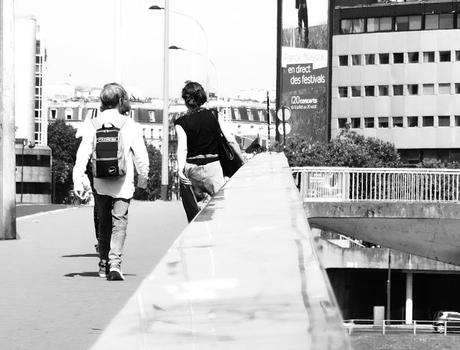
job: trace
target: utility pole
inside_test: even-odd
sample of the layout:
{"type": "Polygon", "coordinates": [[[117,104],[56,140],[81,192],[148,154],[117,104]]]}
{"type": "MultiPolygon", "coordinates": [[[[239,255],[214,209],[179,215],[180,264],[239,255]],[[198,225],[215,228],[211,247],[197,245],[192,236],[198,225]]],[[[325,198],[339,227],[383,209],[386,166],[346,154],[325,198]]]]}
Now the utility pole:
{"type": "Polygon", "coordinates": [[[386,317],[387,321],[390,321],[391,317],[391,250],[392,249],[388,248],[388,262],[387,281],[387,300],[386,317]]]}
{"type": "Polygon", "coordinates": [[[163,124],[162,122],[163,129],[162,148],[161,183],[161,199],[165,201],[168,200],[169,170],[169,104],[169,12],[170,14],[169,5],[169,0],[165,0],[165,4],[164,9],[165,13],[164,18],[164,65],[163,88],[163,124]]]}
{"type": "Polygon", "coordinates": [[[16,216],[15,199],[16,191],[15,168],[15,133],[14,110],[14,5],[14,0],[0,0],[0,74],[1,78],[0,83],[0,189],[0,240],[12,239],[16,239],[16,216]]]}
{"type": "MultiPolygon", "coordinates": [[[[277,0],[277,46],[276,69],[276,111],[278,111],[281,106],[282,84],[282,6],[283,0],[277,0]]],[[[280,140],[280,134],[278,128],[279,123],[278,118],[275,118],[275,140],[279,142],[280,140]]]]}

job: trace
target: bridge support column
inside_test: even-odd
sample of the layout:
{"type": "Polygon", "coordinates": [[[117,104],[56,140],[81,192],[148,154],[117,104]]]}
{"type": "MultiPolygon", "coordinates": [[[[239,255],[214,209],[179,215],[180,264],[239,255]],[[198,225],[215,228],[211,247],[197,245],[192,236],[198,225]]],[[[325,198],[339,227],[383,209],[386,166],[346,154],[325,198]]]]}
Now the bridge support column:
{"type": "Polygon", "coordinates": [[[409,272],[406,275],[406,293],[405,314],[405,323],[408,324],[412,324],[413,318],[413,273],[409,272]]]}

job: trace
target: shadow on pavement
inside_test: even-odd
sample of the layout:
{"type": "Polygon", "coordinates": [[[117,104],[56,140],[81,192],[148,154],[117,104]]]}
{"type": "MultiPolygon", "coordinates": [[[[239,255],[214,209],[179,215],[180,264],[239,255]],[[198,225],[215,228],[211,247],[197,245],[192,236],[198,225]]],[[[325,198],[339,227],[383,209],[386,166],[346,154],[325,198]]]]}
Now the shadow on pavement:
{"type": "MultiPolygon", "coordinates": [[[[91,272],[82,272],[70,273],[63,275],[66,277],[95,277],[100,278],[98,272],[93,271],[91,272]]],[[[136,274],[129,274],[123,273],[124,276],[136,276],[136,274]]]]}
{"type": "Polygon", "coordinates": [[[68,258],[85,257],[98,257],[99,255],[95,253],[89,253],[85,254],[77,254],[65,255],[61,256],[64,258],[68,258]]]}

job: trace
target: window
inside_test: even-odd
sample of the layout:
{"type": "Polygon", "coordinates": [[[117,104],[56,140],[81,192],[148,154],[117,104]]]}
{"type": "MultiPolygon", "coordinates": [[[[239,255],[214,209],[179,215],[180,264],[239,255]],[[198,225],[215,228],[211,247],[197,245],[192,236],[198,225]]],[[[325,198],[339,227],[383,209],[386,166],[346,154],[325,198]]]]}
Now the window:
{"type": "Polygon", "coordinates": [[[393,123],[392,124],[393,128],[403,127],[403,117],[399,116],[397,117],[393,117],[392,120],[393,123]]]}
{"type": "Polygon", "coordinates": [[[422,119],[422,126],[425,127],[433,127],[434,125],[434,117],[432,116],[423,116],[422,119]]]}
{"type": "Polygon", "coordinates": [[[234,112],[235,120],[241,120],[240,114],[238,108],[232,108],[233,112],[234,112]]]}
{"type": "Polygon", "coordinates": [[[460,83],[455,83],[455,94],[460,94],[460,83]]]}
{"type": "Polygon", "coordinates": [[[454,120],[455,118],[455,125],[456,127],[460,127],[460,115],[455,115],[454,120]]]}
{"type": "Polygon", "coordinates": [[[374,86],[365,86],[365,96],[375,96],[375,90],[374,86]]]}
{"type": "Polygon", "coordinates": [[[392,18],[390,17],[378,17],[376,18],[368,18],[367,21],[367,32],[387,31],[391,31],[392,29],[392,18]]]}
{"type": "Polygon", "coordinates": [[[438,116],[438,126],[441,127],[450,127],[450,116],[438,116]]]}
{"type": "Polygon", "coordinates": [[[360,97],[361,95],[361,87],[359,86],[352,86],[351,89],[351,96],[354,97],[360,97]]]}
{"type": "Polygon", "coordinates": [[[451,52],[449,51],[440,51],[439,54],[439,58],[440,62],[450,62],[451,60],[451,52]]]}
{"type": "Polygon", "coordinates": [[[455,51],[455,59],[456,61],[460,61],[460,51],[455,51]]]}
{"type": "Polygon", "coordinates": [[[365,128],[374,128],[374,118],[372,117],[367,117],[365,118],[364,119],[364,124],[365,128]]]}
{"type": "Polygon", "coordinates": [[[434,84],[423,84],[423,95],[434,95],[434,84]]]}
{"type": "Polygon", "coordinates": [[[346,128],[347,124],[347,118],[338,118],[338,128],[341,129],[346,128]]]}
{"type": "Polygon", "coordinates": [[[360,18],[356,19],[345,19],[341,20],[341,33],[344,34],[356,33],[360,33],[364,32],[364,20],[363,18],[360,18]]]}
{"type": "Polygon", "coordinates": [[[389,64],[389,54],[387,53],[382,53],[380,54],[379,55],[379,63],[382,64],[389,64]]]}
{"type": "Polygon", "coordinates": [[[389,86],[387,85],[379,85],[379,96],[388,96],[389,94],[389,86]]]}
{"type": "Polygon", "coordinates": [[[52,119],[56,119],[57,117],[57,109],[55,108],[51,108],[50,111],[50,118],[52,119]]]}
{"type": "Polygon", "coordinates": [[[442,29],[450,29],[454,28],[454,19],[453,14],[440,14],[439,17],[439,28],[442,29]]]}
{"type": "Polygon", "coordinates": [[[346,55],[343,55],[339,56],[339,66],[348,66],[348,56],[346,55]]]}
{"type": "Polygon", "coordinates": [[[437,14],[431,14],[429,15],[425,15],[425,29],[438,29],[439,27],[439,15],[437,14]]]}
{"type": "Polygon", "coordinates": [[[397,64],[404,63],[404,54],[401,52],[397,53],[393,53],[393,63],[397,64]]]}
{"type": "Polygon", "coordinates": [[[68,120],[72,120],[73,112],[71,108],[66,108],[65,111],[65,119],[68,120]]]}
{"type": "Polygon", "coordinates": [[[395,18],[395,31],[405,31],[409,30],[409,17],[407,16],[398,16],[396,17],[395,18]]]}
{"type": "Polygon", "coordinates": [[[408,94],[411,95],[418,95],[418,84],[409,84],[408,86],[407,84],[408,94]]]}
{"type": "Polygon", "coordinates": [[[408,116],[407,119],[407,126],[410,127],[418,127],[418,117],[416,116],[408,116]]]}
{"type": "Polygon", "coordinates": [[[351,118],[351,127],[354,128],[360,128],[361,126],[361,119],[359,118],[351,118]]]}
{"type": "Polygon", "coordinates": [[[368,65],[374,65],[375,63],[375,54],[365,54],[365,64],[368,65]]]}
{"type": "Polygon", "coordinates": [[[408,62],[411,63],[418,63],[419,61],[419,53],[417,52],[408,52],[408,62]]]}
{"type": "Polygon", "coordinates": [[[410,128],[414,128],[418,126],[418,117],[407,117],[407,126],[410,128]]]}
{"type": "Polygon", "coordinates": [[[450,83],[440,83],[438,87],[438,94],[442,95],[446,94],[450,94],[450,83]]]}
{"type": "Polygon", "coordinates": [[[348,97],[348,88],[346,87],[338,87],[338,89],[339,97],[344,98],[348,97]]]}
{"type": "Polygon", "coordinates": [[[404,88],[403,90],[403,85],[399,85],[399,84],[397,85],[393,85],[393,96],[402,96],[403,94],[404,88]]]}
{"type": "Polygon", "coordinates": [[[352,55],[352,65],[361,65],[361,55],[352,55]]]}
{"type": "Polygon", "coordinates": [[[431,51],[427,52],[423,52],[423,62],[427,63],[434,62],[435,60],[435,56],[434,51],[431,51]]]}
{"type": "Polygon", "coordinates": [[[149,121],[151,122],[155,122],[156,121],[155,116],[155,111],[153,110],[149,110],[148,113],[149,117],[149,121]]]}
{"type": "Polygon", "coordinates": [[[389,118],[387,117],[378,117],[378,127],[381,128],[388,128],[389,126],[389,118]]]}

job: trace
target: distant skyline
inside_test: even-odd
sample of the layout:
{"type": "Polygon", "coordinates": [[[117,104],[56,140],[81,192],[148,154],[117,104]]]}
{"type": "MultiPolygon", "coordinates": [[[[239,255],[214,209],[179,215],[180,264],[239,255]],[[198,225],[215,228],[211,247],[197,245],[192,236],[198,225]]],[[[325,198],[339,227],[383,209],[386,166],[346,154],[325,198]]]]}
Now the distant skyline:
{"type": "MultiPolygon", "coordinates": [[[[135,97],[161,97],[163,77],[163,28],[164,11],[147,9],[152,5],[164,6],[164,2],[141,0],[81,0],[77,2],[68,0],[15,0],[16,16],[31,15],[36,17],[48,55],[47,81],[51,84],[66,83],[97,87],[116,79],[116,39],[121,43],[122,82],[135,97]],[[119,38],[115,37],[117,18],[117,1],[121,1],[122,7],[121,26],[122,34],[119,38]]],[[[224,96],[235,95],[240,90],[274,90],[276,73],[276,1],[256,0],[247,1],[241,0],[226,1],[220,0],[174,0],[169,2],[171,8],[170,29],[170,45],[175,45],[185,50],[170,50],[170,97],[178,97],[184,80],[197,80],[205,85],[208,79],[211,90],[218,90],[224,96]],[[204,29],[205,36],[197,23],[186,16],[196,19],[204,29]],[[206,46],[208,50],[209,63],[206,63],[206,46]],[[174,12],[182,12],[184,16],[174,12]]]]}

